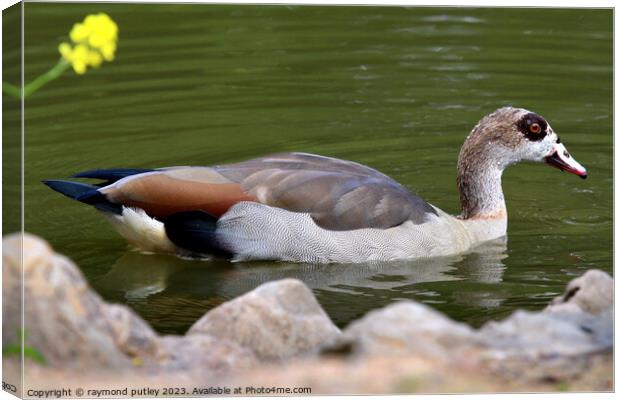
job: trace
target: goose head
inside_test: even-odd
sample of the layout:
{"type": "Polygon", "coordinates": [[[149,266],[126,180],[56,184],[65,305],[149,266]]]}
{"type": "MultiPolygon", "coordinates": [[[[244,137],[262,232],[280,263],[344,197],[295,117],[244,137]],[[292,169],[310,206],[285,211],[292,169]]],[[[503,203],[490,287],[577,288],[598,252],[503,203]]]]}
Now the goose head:
{"type": "Polygon", "coordinates": [[[559,169],[576,175],[584,179],[587,178],[587,170],[573,158],[549,123],[541,116],[533,112],[521,108],[503,107],[486,116],[476,125],[467,139],[461,151],[460,162],[478,162],[491,163],[501,170],[512,164],[522,161],[544,162],[559,169]]]}
{"type": "Polygon", "coordinates": [[[503,107],[482,118],[468,136],[459,154],[457,183],[459,188],[462,218],[488,218],[499,215],[505,215],[505,205],[501,185],[502,171],[510,165],[523,161],[542,162],[585,179],[587,175],[586,169],[572,157],[550,124],[541,116],[535,113],[521,108],[503,107]]]}

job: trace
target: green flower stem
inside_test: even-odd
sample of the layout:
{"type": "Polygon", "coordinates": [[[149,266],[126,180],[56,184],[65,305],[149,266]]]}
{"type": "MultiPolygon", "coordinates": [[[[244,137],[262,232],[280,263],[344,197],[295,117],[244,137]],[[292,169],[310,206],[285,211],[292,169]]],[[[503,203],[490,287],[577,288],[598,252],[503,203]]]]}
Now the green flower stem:
{"type": "MultiPolygon", "coordinates": [[[[69,68],[71,64],[67,61],[61,58],[56,65],[46,72],[36,78],[31,82],[24,86],[23,94],[25,98],[49,82],[57,78],[69,68]]],[[[21,92],[20,88],[9,83],[3,82],[2,87],[3,92],[21,98],[21,92]]]]}
{"type": "Polygon", "coordinates": [[[63,73],[70,67],[70,63],[64,59],[60,59],[58,63],[52,68],[48,71],[35,79],[24,87],[24,97],[29,96],[41,87],[51,81],[57,78],[63,73]]]}

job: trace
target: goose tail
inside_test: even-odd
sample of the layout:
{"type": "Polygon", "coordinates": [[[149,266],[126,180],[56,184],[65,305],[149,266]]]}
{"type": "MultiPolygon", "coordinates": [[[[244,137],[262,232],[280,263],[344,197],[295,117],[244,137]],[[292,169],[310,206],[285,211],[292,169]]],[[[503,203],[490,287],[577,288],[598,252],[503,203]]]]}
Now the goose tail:
{"type": "Polygon", "coordinates": [[[60,193],[72,199],[92,206],[101,211],[110,212],[121,215],[122,213],[122,205],[111,203],[99,190],[98,186],[77,182],[62,180],[58,180],[48,179],[41,182],[43,183],[55,191],[60,193]]]}

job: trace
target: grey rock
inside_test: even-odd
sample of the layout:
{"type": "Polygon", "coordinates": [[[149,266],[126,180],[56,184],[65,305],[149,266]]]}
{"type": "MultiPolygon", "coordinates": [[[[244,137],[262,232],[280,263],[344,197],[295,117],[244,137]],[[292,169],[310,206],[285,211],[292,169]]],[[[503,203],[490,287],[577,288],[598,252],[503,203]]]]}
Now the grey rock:
{"type": "Polygon", "coordinates": [[[518,311],[502,321],[491,321],[476,331],[466,325],[456,322],[427,306],[411,301],[400,302],[369,313],[361,319],[354,322],[344,330],[342,337],[325,348],[326,352],[352,351],[356,355],[417,355],[448,359],[457,355],[480,351],[479,355],[500,359],[538,359],[561,356],[565,359],[609,349],[613,346],[613,317],[612,298],[613,279],[601,271],[589,271],[583,276],[572,281],[566,292],[572,291],[571,303],[564,302],[546,312],[536,312],[518,311]]]}
{"type": "MultiPolygon", "coordinates": [[[[5,273],[4,277],[9,282],[3,282],[5,291],[4,304],[20,304],[22,295],[17,280],[23,266],[24,290],[26,298],[24,302],[24,329],[27,337],[26,344],[42,353],[47,363],[71,368],[102,367],[127,368],[131,366],[131,360],[116,346],[114,329],[107,318],[102,318],[105,314],[105,304],[100,297],[89,288],[83,276],[71,261],[65,257],[54,253],[47,243],[29,234],[24,235],[14,234],[3,239],[3,257],[5,273]],[[19,249],[23,242],[23,261],[19,249]]],[[[20,327],[19,320],[12,316],[8,325],[2,327],[9,332],[16,332],[20,327]]],[[[4,341],[12,338],[3,336],[4,341]]]]}
{"type": "Polygon", "coordinates": [[[105,303],[89,286],[81,272],[69,259],[53,252],[49,245],[37,237],[27,234],[21,240],[21,234],[7,236],[3,241],[3,309],[5,317],[3,321],[3,345],[18,343],[17,331],[21,326],[20,312],[21,294],[20,282],[22,265],[24,276],[26,345],[35,349],[44,356],[46,365],[69,370],[125,371],[136,370],[153,373],[181,370],[186,371],[195,368],[212,373],[252,366],[256,361],[252,352],[228,340],[201,335],[187,336],[158,336],[149,325],[126,306],[105,303]],[[21,259],[22,242],[24,251],[21,259]]]}
{"type": "Polygon", "coordinates": [[[187,335],[202,334],[233,341],[252,350],[262,360],[280,360],[296,355],[314,353],[323,345],[333,340],[340,335],[340,331],[329,318],[320,306],[310,290],[300,281],[291,278],[267,283],[210,311],[192,326],[187,335]]]}
{"type": "Polygon", "coordinates": [[[156,354],[158,346],[158,336],[146,322],[139,317],[127,307],[115,304],[106,304],[103,309],[106,314],[101,316],[108,320],[112,329],[113,337],[115,345],[125,354],[131,357],[149,358],[156,354]]]}
{"type": "Polygon", "coordinates": [[[177,371],[193,371],[197,370],[204,371],[209,371],[210,374],[227,372],[231,370],[247,369],[256,365],[257,361],[252,351],[246,349],[231,341],[206,335],[200,335],[180,336],[170,335],[161,337],[158,349],[157,360],[166,370],[177,371]]]}
{"type": "Polygon", "coordinates": [[[600,314],[613,306],[613,295],[614,285],[613,278],[605,272],[600,270],[593,269],[587,271],[581,276],[572,280],[567,286],[563,295],[556,297],[546,309],[549,312],[564,312],[569,311],[578,312],[582,311],[594,314],[600,314]]]}
{"type": "Polygon", "coordinates": [[[612,341],[611,333],[613,326],[611,313],[604,313],[598,316],[582,312],[537,313],[519,310],[514,313],[503,321],[486,323],[478,332],[479,340],[490,350],[489,354],[499,358],[514,357],[523,357],[538,358],[562,356],[566,357],[590,353],[609,348],[612,341]]]}
{"type": "Polygon", "coordinates": [[[613,307],[608,307],[607,309],[596,316],[591,325],[586,328],[590,330],[594,341],[604,348],[608,349],[612,349],[614,344],[614,311],[613,307]]]}
{"type": "Polygon", "coordinates": [[[355,355],[418,355],[436,358],[450,358],[455,350],[463,350],[477,346],[475,332],[467,325],[453,321],[442,314],[425,305],[410,301],[402,301],[369,313],[361,319],[354,322],[344,330],[342,338],[331,345],[326,351],[332,351],[344,346],[350,346],[355,355]]]}
{"type": "MultiPolygon", "coordinates": [[[[487,362],[507,380],[529,371],[532,378],[573,379],[591,368],[593,357],[603,356],[610,358],[613,345],[613,278],[600,271],[589,271],[569,284],[566,291],[543,312],[518,311],[502,321],[488,323],[477,331],[464,324],[456,322],[427,306],[411,301],[400,302],[372,312],[347,327],[343,333],[332,323],[308,288],[301,281],[289,279],[267,283],[214,309],[198,320],[185,336],[160,336],[128,307],[106,303],[88,285],[78,268],[67,258],[57,254],[43,241],[31,235],[11,235],[3,240],[3,344],[17,342],[17,331],[21,326],[22,267],[25,298],[24,320],[27,336],[26,343],[43,354],[47,362],[44,375],[53,370],[76,375],[83,371],[109,372],[123,376],[175,377],[194,375],[199,383],[208,376],[212,383],[238,375],[240,370],[251,371],[265,361],[284,360],[294,356],[315,354],[322,350],[350,349],[363,363],[334,358],[330,359],[301,360],[300,371],[315,362],[315,373],[331,362],[353,371],[378,359],[385,360],[359,381],[364,382],[381,370],[386,375],[393,374],[384,367],[394,363],[390,356],[414,357],[410,365],[444,369],[455,365],[463,369],[487,362]]],[[[338,375],[332,364],[323,371],[324,376],[338,375]]],[[[290,364],[284,368],[275,364],[268,367],[286,371],[290,364]]]]}

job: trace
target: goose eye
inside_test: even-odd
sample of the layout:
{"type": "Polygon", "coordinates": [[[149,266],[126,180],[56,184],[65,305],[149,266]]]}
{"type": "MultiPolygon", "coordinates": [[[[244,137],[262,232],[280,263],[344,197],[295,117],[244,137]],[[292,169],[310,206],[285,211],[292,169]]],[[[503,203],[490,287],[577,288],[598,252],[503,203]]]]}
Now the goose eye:
{"type": "Polygon", "coordinates": [[[538,123],[534,123],[529,126],[529,128],[530,132],[534,134],[539,134],[541,131],[542,130],[540,125],[538,123]]]}

